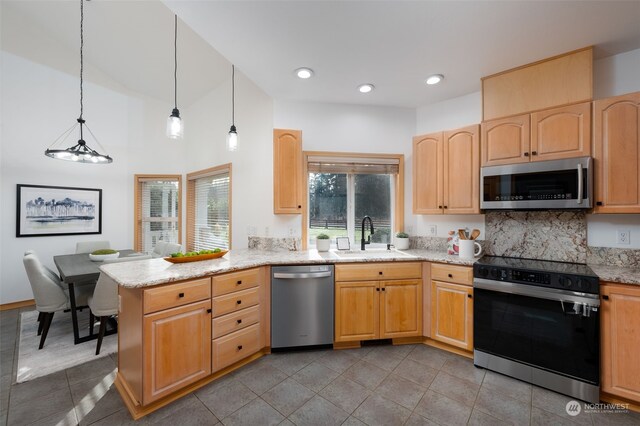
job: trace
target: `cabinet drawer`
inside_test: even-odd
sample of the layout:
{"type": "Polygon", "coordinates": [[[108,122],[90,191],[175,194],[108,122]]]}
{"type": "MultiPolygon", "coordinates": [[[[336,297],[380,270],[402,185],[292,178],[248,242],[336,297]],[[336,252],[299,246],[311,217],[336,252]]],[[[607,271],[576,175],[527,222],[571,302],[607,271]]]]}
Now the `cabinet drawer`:
{"type": "Polygon", "coordinates": [[[335,270],[336,281],[353,281],[383,279],[402,279],[421,278],[422,268],[421,263],[413,262],[395,262],[393,263],[369,263],[340,265],[336,265],[335,270]]]}
{"type": "Polygon", "coordinates": [[[257,352],[260,348],[260,323],[251,326],[212,341],[212,371],[218,371],[232,364],[257,352]]]}
{"type": "Polygon", "coordinates": [[[468,285],[473,285],[473,268],[471,267],[454,265],[448,265],[432,263],[431,268],[431,280],[450,282],[468,285]]]}
{"type": "Polygon", "coordinates": [[[153,288],[144,290],[144,312],[145,314],[175,307],[211,298],[211,278],[205,278],[196,280],[153,288]]]}
{"type": "Polygon", "coordinates": [[[259,291],[258,287],[250,289],[236,292],[226,295],[216,297],[212,299],[213,316],[218,317],[229,313],[238,311],[245,308],[259,304],[259,291]]]}
{"type": "Polygon", "coordinates": [[[212,277],[212,290],[213,296],[217,296],[230,293],[235,291],[242,290],[257,286],[260,282],[260,269],[256,268],[248,270],[236,272],[219,276],[212,277]]]}
{"type": "Polygon", "coordinates": [[[212,319],[212,329],[213,339],[215,339],[235,331],[240,330],[254,324],[259,322],[260,318],[260,310],[259,306],[253,306],[255,307],[246,308],[236,312],[212,319]]]}

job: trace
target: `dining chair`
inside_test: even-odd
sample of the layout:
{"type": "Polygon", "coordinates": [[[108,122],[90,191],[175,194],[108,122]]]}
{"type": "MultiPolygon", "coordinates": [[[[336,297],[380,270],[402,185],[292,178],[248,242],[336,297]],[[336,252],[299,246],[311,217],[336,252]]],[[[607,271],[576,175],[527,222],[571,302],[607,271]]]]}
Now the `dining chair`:
{"type": "Polygon", "coordinates": [[[85,253],[91,253],[96,250],[105,249],[110,249],[110,241],[86,241],[84,242],[77,242],[76,247],[76,254],[85,253]]]}
{"type": "MultiPolygon", "coordinates": [[[[39,349],[43,348],[53,317],[56,312],[62,311],[70,309],[69,295],[67,290],[58,276],[52,271],[41,263],[36,253],[32,250],[28,250],[23,257],[23,263],[33,292],[37,310],[39,314],[38,319],[39,323],[38,328],[38,333],[41,337],[39,345],[39,349]]],[[[84,289],[79,289],[76,293],[76,298],[80,306],[86,305],[90,292],[84,289]]]]}
{"type": "MultiPolygon", "coordinates": [[[[106,330],[108,319],[118,314],[118,286],[116,282],[105,273],[101,272],[92,296],[89,296],[88,303],[90,310],[91,334],[93,334],[93,329],[96,317],[100,324],[96,351],[96,355],[99,355],[102,343],[106,330]]],[[[103,261],[103,264],[119,263],[144,260],[151,259],[151,255],[139,255],[113,259],[103,261]]]]}
{"type": "Polygon", "coordinates": [[[165,248],[168,243],[164,241],[160,241],[156,242],[155,246],[152,252],[151,251],[151,256],[154,258],[162,257],[164,256],[165,248]]]}
{"type": "Polygon", "coordinates": [[[152,253],[151,254],[153,258],[157,258],[164,257],[168,256],[174,253],[182,251],[182,245],[177,243],[171,243],[159,241],[156,245],[152,253]]]}

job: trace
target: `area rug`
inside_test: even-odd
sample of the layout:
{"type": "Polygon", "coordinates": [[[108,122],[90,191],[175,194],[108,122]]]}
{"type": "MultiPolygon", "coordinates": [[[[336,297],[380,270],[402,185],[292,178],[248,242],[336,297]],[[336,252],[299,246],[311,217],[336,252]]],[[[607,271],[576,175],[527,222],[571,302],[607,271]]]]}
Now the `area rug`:
{"type": "MultiPolygon", "coordinates": [[[[38,322],[38,311],[30,311],[21,313],[19,349],[17,374],[16,383],[24,382],[91,361],[108,355],[117,351],[117,334],[106,336],[103,340],[100,355],[95,355],[97,340],[91,340],[74,346],[73,339],[73,327],[70,313],[57,312],[54,316],[43,349],[38,351],[40,338],[37,334],[38,322]]],[[[89,317],[88,310],[79,313],[80,336],[86,335],[88,331],[89,317]]],[[[99,328],[95,326],[96,334],[99,328]]]]}

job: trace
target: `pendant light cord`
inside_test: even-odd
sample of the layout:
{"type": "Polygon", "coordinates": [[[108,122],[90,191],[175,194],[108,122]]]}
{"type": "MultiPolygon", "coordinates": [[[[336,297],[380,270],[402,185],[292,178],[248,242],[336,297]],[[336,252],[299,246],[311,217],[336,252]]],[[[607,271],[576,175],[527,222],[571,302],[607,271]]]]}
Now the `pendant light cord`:
{"type": "Polygon", "coordinates": [[[235,65],[232,64],[232,125],[236,126],[235,125],[235,65]]]}
{"type": "Polygon", "coordinates": [[[177,14],[174,14],[174,108],[177,109],[177,14]]]}
{"type": "Polygon", "coordinates": [[[84,0],[80,0],[80,19],[81,17],[80,26],[80,118],[79,116],[80,124],[80,139],[83,140],[83,128],[82,124],[83,116],[83,46],[84,44],[83,31],[84,11],[83,13],[84,0]]]}

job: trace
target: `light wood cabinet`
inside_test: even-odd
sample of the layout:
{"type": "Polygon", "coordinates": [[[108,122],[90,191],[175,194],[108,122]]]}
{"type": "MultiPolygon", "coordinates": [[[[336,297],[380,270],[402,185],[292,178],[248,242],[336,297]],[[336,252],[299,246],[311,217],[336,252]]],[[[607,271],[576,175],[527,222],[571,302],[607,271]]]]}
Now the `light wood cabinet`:
{"type": "Polygon", "coordinates": [[[640,213],[640,92],[594,101],[594,130],[595,200],[595,213],[640,213]]]}
{"type": "Polygon", "coordinates": [[[479,137],[480,129],[478,124],[455,130],[414,137],[413,144],[413,213],[418,214],[471,214],[480,212],[479,201],[479,170],[480,154],[479,137]]]}
{"type": "Polygon", "coordinates": [[[387,338],[422,336],[422,264],[418,262],[384,262],[377,263],[336,265],[334,338],[335,342],[347,342],[387,338]]]}
{"type": "Polygon", "coordinates": [[[583,103],[539,111],[532,113],[482,123],[482,166],[490,166],[572,158],[591,155],[591,105],[589,101],[583,103]]]}
{"type": "Polygon", "coordinates": [[[302,178],[303,163],[302,150],[302,132],[298,130],[294,130],[274,129],[273,153],[274,163],[274,214],[302,214],[302,202],[303,196],[302,191],[303,185],[302,178]]]}
{"type": "Polygon", "coordinates": [[[473,349],[473,288],[470,286],[438,281],[431,281],[431,338],[438,341],[470,351],[473,349]]]}
{"type": "Polygon", "coordinates": [[[143,402],[147,404],[201,379],[211,374],[211,300],[199,302],[150,314],[144,317],[144,379],[143,402]]]}
{"type": "Polygon", "coordinates": [[[605,283],[600,288],[602,297],[601,304],[601,390],[612,395],[640,402],[640,362],[638,362],[638,350],[640,346],[640,289],[636,286],[605,283]]]}

